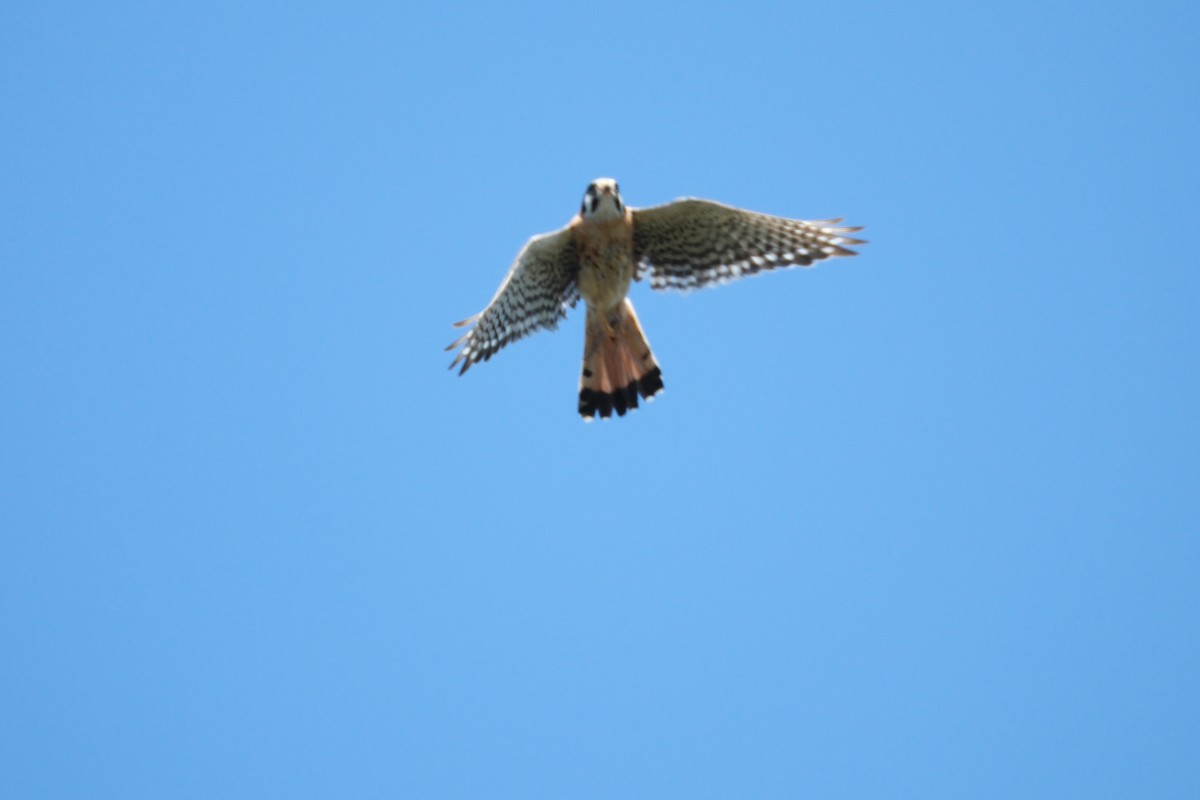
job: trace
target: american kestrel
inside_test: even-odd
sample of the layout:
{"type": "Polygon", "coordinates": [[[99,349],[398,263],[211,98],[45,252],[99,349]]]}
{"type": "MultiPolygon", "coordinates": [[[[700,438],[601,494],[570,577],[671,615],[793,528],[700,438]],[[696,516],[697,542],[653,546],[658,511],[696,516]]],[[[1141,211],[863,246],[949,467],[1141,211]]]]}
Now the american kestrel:
{"type": "Polygon", "coordinates": [[[485,361],[504,346],[542,328],[554,329],[581,296],[587,305],[585,341],[578,410],[584,420],[624,413],[663,390],[662,375],[627,295],[632,280],[648,276],[653,289],[689,290],[776,268],[809,265],[826,257],[857,255],[845,246],[866,243],[848,235],[862,228],[837,225],[842,219],[803,221],[765,215],[701,199],[686,198],[639,210],[624,205],[615,180],[601,177],[588,185],[579,213],[562,229],[533,237],[522,248],[495,296],[482,312],[454,325],[475,325],[446,350],[462,346],[450,366],[462,363],[460,375],[476,362],[485,361]]]}

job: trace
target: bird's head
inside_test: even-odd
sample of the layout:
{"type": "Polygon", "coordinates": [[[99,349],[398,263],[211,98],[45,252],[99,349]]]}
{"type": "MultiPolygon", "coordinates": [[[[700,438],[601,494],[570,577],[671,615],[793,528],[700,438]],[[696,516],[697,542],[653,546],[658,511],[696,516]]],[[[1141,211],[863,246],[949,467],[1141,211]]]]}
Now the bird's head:
{"type": "Polygon", "coordinates": [[[626,210],[620,196],[617,182],[609,178],[599,178],[592,182],[588,187],[584,196],[580,213],[583,218],[594,221],[604,221],[621,218],[626,210]]]}

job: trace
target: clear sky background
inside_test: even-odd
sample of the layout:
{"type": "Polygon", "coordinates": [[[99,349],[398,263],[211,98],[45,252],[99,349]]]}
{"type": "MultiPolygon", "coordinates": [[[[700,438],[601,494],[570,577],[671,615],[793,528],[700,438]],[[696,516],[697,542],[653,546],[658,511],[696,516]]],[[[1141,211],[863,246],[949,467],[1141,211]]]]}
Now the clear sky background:
{"type": "Polygon", "coordinates": [[[587,3],[463,5],[4,3],[0,26],[0,796],[13,798],[418,797],[1200,797],[1200,423],[1200,236],[1200,20],[1194,2],[1053,3],[587,3]],[[575,413],[583,314],[506,350],[460,379],[447,371],[453,322],[484,306],[527,237],[565,225],[593,177],[615,176],[634,207],[693,195],[800,219],[845,216],[871,240],[859,256],[680,296],[637,285],[631,293],[664,372],[666,394],[624,419],[584,425],[575,413]]]}

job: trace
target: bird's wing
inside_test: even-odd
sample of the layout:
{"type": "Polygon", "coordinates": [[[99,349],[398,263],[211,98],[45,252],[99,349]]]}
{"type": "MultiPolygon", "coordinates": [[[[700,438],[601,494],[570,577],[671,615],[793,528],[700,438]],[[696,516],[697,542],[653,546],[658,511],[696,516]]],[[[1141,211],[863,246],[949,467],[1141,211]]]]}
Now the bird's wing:
{"type": "Polygon", "coordinates": [[[776,268],[809,265],[826,257],[856,255],[846,246],[866,243],[846,235],[858,231],[861,227],[839,226],[840,219],[805,221],[777,217],[744,210],[705,200],[686,198],[659,206],[632,210],[634,243],[639,279],[649,274],[651,288],[689,290],[776,268]]]}
{"type": "Polygon", "coordinates": [[[577,282],[579,268],[570,228],[565,229],[533,237],[521,250],[496,294],[482,312],[455,324],[455,328],[474,324],[471,329],[445,350],[462,346],[451,364],[451,368],[461,363],[460,375],[473,364],[487,360],[502,347],[542,328],[554,329],[579,298],[577,282]]]}

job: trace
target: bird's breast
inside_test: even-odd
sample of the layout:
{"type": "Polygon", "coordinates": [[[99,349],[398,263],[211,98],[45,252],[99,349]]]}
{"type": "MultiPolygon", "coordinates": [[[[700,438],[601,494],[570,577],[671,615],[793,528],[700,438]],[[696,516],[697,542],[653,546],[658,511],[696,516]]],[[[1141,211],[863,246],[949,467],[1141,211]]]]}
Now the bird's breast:
{"type": "Polygon", "coordinates": [[[577,227],[575,237],[580,270],[578,282],[580,295],[590,305],[601,311],[609,310],[621,302],[627,294],[634,272],[632,229],[627,220],[619,219],[609,223],[586,223],[577,227]]]}

